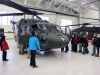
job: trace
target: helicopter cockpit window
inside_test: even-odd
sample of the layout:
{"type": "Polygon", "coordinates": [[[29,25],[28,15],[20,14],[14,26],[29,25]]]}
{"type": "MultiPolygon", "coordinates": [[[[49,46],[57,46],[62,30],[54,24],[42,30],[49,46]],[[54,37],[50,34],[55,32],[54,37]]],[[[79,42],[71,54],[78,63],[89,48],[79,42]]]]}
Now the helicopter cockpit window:
{"type": "Polygon", "coordinates": [[[56,28],[58,32],[62,32],[61,28],[58,26],[56,26],[56,28]]]}
{"type": "Polygon", "coordinates": [[[51,27],[51,31],[54,32],[58,33],[61,32],[62,34],[62,31],[60,27],[55,25],[56,26],[52,25],[51,27]]]}
{"type": "Polygon", "coordinates": [[[39,29],[41,33],[47,33],[51,32],[50,28],[48,26],[44,25],[39,25],[39,29]]]}
{"type": "Polygon", "coordinates": [[[58,33],[61,32],[62,34],[62,31],[60,27],[56,25],[47,25],[43,24],[45,25],[42,24],[38,26],[40,27],[38,28],[41,34],[42,33],[49,33],[54,32],[58,33]]]}

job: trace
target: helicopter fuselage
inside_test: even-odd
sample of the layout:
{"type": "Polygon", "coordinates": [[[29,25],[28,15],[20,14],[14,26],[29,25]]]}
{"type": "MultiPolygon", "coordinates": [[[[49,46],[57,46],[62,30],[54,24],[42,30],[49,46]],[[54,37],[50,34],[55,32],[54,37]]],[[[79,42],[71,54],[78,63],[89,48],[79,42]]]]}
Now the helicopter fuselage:
{"type": "Polygon", "coordinates": [[[61,48],[67,46],[69,42],[69,40],[68,36],[63,33],[58,25],[51,24],[44,21],[42,22],[38,20],[39,21],[35,20],[29,19],[31,20],[27,19],[29,20],[20,20],[17,24],[18,31],[16,37],[17,35],[17,40],[18,44],[28,44],[29,39],[31,36],[31,32],[34,31],[34,28],[37,29],[38,33],[37,31],[38,35],[37,36],[38,38],[40,43],[41,49],[48,49],[61,48]],[[27,33],[25,33],[26,30],[27,33]]]}

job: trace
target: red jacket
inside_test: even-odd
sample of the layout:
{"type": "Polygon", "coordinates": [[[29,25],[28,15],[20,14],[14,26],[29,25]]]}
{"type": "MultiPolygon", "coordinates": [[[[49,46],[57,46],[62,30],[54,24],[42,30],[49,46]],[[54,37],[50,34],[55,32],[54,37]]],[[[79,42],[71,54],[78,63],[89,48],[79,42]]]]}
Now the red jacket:
{"type": "Polygon", "coordinates": [[[74,37],[74,44],[78,44],[78,40],[79,41],[77,37],[74,37]]]}
{"type": "Polygon", "coordinates": [[[88,44],[88,37],[85,38],[87,42],[88,44]]]}
{"type": "Polygon", "coordinates": [[[9,50],[9,47],[7,42],[5,41],[4,40],[1,44],[1,51],[4,51],[9,50]]]}
{"type": "Polygon", "coordinates": [[[91,43],[93,46],[94,42],[94,38],[93,36],[91,43]]]}

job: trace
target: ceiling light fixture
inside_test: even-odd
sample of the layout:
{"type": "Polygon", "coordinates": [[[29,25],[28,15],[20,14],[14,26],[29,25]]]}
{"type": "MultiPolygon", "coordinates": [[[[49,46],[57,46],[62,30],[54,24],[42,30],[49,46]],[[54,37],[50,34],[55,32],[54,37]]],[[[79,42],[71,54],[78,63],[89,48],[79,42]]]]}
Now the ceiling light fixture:
{"type": "Polygon", "coordinates": [[[73,1],[75,0],[71,0],[69,1],[73,1]]]}
{"type": "Polygon", "coordinates": [[[90,6],[93,7],[95,6],[90,6]]]}
{"type": "Polygon", "coordinates": [[[82,3],[82,5],[86,4],[84,3],[86,2],[82,3]]]}

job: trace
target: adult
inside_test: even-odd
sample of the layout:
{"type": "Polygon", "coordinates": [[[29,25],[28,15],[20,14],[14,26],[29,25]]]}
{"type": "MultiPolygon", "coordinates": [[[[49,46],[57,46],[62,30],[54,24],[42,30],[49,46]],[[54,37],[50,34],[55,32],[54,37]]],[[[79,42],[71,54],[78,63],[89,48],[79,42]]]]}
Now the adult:
{"type": "MultiPolygon", "coordinates": [[[[19,55],[23,55],[24,53],[24,48],[25,50],[27,45],[25,44],[24,44],[20,44],[19,55]]],[[[22,35],[26,35],[27,33],[24,29],[21,34],[22,35]]]]}

